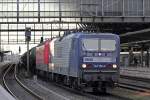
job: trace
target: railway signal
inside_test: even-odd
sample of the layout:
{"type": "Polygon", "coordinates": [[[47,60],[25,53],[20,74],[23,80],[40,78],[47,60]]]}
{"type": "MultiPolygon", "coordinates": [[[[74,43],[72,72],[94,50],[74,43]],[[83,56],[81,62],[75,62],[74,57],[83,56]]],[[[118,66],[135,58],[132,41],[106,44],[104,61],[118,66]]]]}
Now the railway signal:
{"type": "Polygon", "coordinates": [[[21,47],[19,45],[19,55],[21,52],[21,47]]]}
{"type": "Polygon", "coordinates": [[[25,36],[27,44],[27,76],[29,76],[29,42],[31,39],[31,28],[30,27],[26,27],[25,32],[25,36]]]}

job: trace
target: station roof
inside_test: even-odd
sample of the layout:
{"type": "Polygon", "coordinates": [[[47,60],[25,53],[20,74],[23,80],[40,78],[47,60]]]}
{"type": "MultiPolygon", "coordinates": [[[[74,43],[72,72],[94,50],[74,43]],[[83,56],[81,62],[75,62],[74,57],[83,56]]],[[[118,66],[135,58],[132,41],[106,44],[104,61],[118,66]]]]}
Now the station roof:
{"type": "Polygon", "coordinates": [[[143,32],[132,34],[127,32],[134,32],[142,30],[149,28],[150,20],[150,15],[149,8],[150,4],[148,0],[93,0],[91,3],[91,0],[34,0],[2,0],[0,3],[0,34],[1,40],[0,38],[1,45],[20,44],[26,44],[24,34],[26,27],[31,27],[32,33],[30,44],[39,44],[42,36],[45,40],[48,38],[52,38],[58,36],[62,36],[64,32],[69,30],[72,31],[79,31],[84,32],[82,31],[97,32],[107,32],[116,34],[120,35],[121,39],[121,43],[126,43],[138,41],[148,40],[147,37],[149,37],[148,32],[141,33],[143,32]],[[146,3],[147,5],[142,6],[146,3]]]}
{"type": "Polygon", "coordinates": [[[150,37],[149,39],[150,35],[150,28],[142,30],[139,31],[129,32],[128,32],[124,34],[121,34],[120,36],[122,41],[120,42],[124,43],[135,42],[139,43],[142,42],[140,43],[145,42],[146,42],[150,41],[150,37]]]}
{"type": "Polygon", "coordinates": [[[12,51],[0,51],[0,54],[8,53],[12,51]]]}

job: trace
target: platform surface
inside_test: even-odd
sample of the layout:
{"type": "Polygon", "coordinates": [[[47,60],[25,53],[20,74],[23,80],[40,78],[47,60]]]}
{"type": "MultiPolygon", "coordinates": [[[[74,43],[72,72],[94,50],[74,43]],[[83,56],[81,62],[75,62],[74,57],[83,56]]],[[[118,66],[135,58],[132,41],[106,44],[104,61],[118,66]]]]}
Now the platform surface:
{"type": "Polygon", "coordinates": [[[17,99],[13,98],[13,96],[11,96],[0,84],[0,100],[15,100],[17,99]]]}
{"type": "Polygon", "coordinates": [[[150,66],[149,68],[147,67],[121,67],[120,70],[120,75],[130,76],[142,78],[146,78],[150,79],[150,66]]]}

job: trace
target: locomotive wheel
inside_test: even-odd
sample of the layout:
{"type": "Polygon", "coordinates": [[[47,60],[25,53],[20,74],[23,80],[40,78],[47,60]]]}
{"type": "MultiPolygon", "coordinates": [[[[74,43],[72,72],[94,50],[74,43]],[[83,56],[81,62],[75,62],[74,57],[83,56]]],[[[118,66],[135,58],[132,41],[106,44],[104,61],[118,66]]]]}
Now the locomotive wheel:
{"type": "Polygon", "coordinates": [[[67,85],[67,79],[65,75],[64,80],[64,84],[67,85]]]}
{"type": "Polygon", "coordinates": [[[54,82],[57,82],[57,75],[55,73],[54,78],[54,82]]]}
{"type": "Polygon", "coordinates": [[[106,93],[106,87],[102,87],[101,90],[103,93],[106,93]]]}
{"type": "Polygon", "coordinates": [[[78,89],[78,83],[76,79],[74,80],[73,80],[72,84],[72,88],[77,89],[78,89]]]}
{"type": "Polygon", "coordinates": [[[106,87],[106,83],[104,81],[101,86],[101,92],[106,93],[107,89],[106,87]]]}
{"type": "Polygon", "coordinates": [[[93,87],[93,91],[94,93],[98,93],[99,92],[98,87],[93,87]]]}

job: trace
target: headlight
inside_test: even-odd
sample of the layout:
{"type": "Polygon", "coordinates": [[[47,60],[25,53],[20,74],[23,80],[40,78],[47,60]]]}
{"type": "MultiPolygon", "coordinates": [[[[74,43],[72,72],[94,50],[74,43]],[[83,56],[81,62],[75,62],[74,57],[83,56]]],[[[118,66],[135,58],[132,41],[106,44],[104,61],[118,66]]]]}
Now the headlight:
{"type": "Polygon", "coordinates": [[[54,67],[54,63],[51,63],[51,66],[54,67]]]}
{"type": "Polygon", "coordinates": [[[113,64],[113,67],[114,69],[118,67],[117,66],[116,64],[113,64]]]}
{"type": "Polygon", "coordinates": [[[82,68],[86,68],[88,66],[86,64],[82,64],[82,68]]]}

